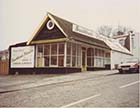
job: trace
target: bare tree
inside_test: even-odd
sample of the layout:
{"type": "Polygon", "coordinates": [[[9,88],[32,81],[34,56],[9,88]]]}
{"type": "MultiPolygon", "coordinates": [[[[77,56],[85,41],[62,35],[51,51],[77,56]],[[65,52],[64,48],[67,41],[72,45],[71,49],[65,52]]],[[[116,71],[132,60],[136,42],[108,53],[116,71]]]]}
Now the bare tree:
{"type": "Polygon", "coordinates": [[[130,27],[120,26],[119,26],[115,28],[112,33],[113,36],[120,35],[128,34],[130,31],[134,31],[135,30],[130,27]]]}
{"type": "Polygon", "coordinates": [[[102,25],[104,26],[100,26],[97,30],[97,33],[100,35],[107,36],[105,37],[110,37],[119,35],[128,34],[130,31],[134,31],[135,30],[130,27],[121,26],[115,27],[110,26],[106,25],[102,25]]]}
{"type": "Polygon", "coordinates": [[[111,36],[113,28],[111,26],[103,25],[104,26],[100,26],[97,30],[98,34],[101,35],[109,37],[111,36]]]}

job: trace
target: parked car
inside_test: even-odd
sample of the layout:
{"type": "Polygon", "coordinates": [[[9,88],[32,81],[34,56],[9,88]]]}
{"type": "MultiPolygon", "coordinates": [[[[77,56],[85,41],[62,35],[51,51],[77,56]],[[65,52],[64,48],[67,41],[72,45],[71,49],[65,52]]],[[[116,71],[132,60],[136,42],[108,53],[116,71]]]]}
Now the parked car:
{"type": "Polygon", "coordinates": [[[128,61],[127,63],[123,63],[118,66],[119,73],[123,73],[128,72],[132,73],[135,72],[139,72],[140,70],[139,66],[140,68],[140,62],[136,61],[128,61]]]}

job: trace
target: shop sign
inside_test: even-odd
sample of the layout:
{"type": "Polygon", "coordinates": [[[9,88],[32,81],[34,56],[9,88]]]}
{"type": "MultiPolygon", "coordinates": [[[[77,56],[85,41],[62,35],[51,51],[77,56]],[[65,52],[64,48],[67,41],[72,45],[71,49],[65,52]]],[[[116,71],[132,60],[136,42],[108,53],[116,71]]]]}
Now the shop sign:
{"type": "Polygon", "coordinates": [[[77,24],[73,24],[73,32],[76,32],[84,35],[91,36],[95,35],[93,31],[84,27],[76,25],[77,24]]]}
{"type": "Polygon", "coordinates": [[[29,68],[34,67],[34,54],[35,50],[34,52],[34,46],[26,46],[22,47],[12,47],[11,50],[11,68],[29,68]]]}

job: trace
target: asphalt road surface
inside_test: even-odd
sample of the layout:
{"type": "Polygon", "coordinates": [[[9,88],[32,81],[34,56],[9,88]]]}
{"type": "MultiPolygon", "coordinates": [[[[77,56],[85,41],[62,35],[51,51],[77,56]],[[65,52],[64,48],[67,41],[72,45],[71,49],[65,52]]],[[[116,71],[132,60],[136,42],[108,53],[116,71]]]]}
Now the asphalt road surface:
{"type": "MultiPolygon", "coordinates": [[[[117,71],[100,71],[96,72],[92,72],[76,73],[66,75],[62,75],[48,78],[34,77],[28,79],[24,75],[25,79],[21,77],[22,83],[20,85],[20,78],[17,79],[19,80],[10,80],[6,77],[0,76],[0,91],[1,89],[0,96],[0,107],[55,107],[59,108],[78,107],[139,107],[139,84],[140,82],[138,73],[132,74],[118,74],[117,71]],[[9,84],[6,83],[6,80],[8,83],[8,79],[9,81],[9,84]],[[27,82],[23,83],[25,80],[26,81],[27,82]],[[21,88],[23,89],[18,89],[21,88]]],[[[14,76],[12,77],[16,77],[18,76],[14,76]]]]}

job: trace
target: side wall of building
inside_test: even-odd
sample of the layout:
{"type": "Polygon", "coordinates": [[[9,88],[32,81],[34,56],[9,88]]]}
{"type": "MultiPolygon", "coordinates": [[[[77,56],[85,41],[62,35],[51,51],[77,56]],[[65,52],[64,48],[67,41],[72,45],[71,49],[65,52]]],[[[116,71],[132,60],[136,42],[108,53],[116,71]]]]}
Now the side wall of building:
{"type": "Polygon", "coordinates": [[[134,55],[133,58],[138,59],[140,62],[140,33],[135,33],[135,34],[132,39],[133,40],[132,43],[132,54],[134,55]]]}
{"type": "Polygon", "coordinates": [[[118,65],[122,63],[125,63],[128,59],[132,57],[131,55],[128,55],[120,52],[114,51],[112,49],[111,54],[111,69],[117,69],[118,65]]]}

